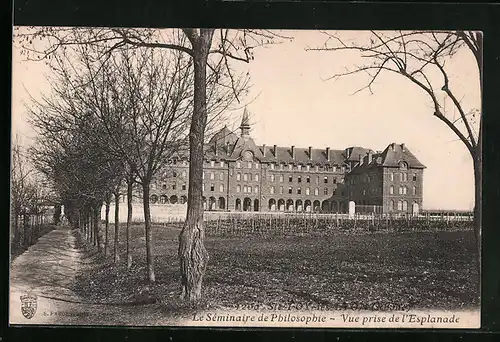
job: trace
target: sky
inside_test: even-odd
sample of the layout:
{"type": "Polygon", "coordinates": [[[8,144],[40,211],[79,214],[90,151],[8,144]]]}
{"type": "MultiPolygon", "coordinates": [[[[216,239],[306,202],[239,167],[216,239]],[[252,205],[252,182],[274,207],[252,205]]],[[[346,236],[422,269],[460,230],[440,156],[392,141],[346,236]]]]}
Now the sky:
{"type": "MultiPolygon", "coordinates": [[[[473,208],[474,194],[472,160],[464,145],[445,124],[432,115],[434,110],[424,92],[409,81],[398,75],[382,74],[374,85],[372,94],[368,91],[351,94],[366,84],[367,76],[362,74],[331,80],[325,80],[330,76],[361,61],[357,53],[345,52],[306,51],[306,47],[322,46],[327,38],[319,31],[287,31],[283,33],[295,39],[255,50],[255,59],[248,64],[242,63],[232,64],[237,72],[249,72],[252,86],[248,96],[237,109],[229,113],[229,126],[237,130],[245,103],[251,114],[252,127],[251,134],[257,144],[304,147],[342,149],[352,146],[360,146],[382,151],[389,143],[404,143],[426,167],[424,174],[424,192],[423,207],[427,209],[448,209],[469,210],[473,208]]],[[[19,48],[13,48],[13,109],[12,113],[13,133],[17,133],[24,144],[29,144],[34,133],[27,122],[26,113],[23,103],[29,100],[29,94],[38,98],[40,91],[48,91],[45,76],[50,72],[42,63],[23,61],[19,48]]],[[[463,94],[460,99],[465,109],[480,108],[477,68],[470,54],[465,50],[458,53],[447,66],[450,71],[450,85],[456,93],[463,94]]],[[[351,40],[360,37],[363,32],[348,31],[340,33],[351,40]]]]}

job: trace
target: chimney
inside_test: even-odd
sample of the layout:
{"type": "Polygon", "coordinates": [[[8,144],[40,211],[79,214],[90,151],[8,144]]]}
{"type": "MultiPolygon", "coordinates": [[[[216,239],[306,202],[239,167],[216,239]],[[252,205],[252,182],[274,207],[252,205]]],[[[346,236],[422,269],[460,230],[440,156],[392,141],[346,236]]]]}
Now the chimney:
{"type": "Polygon", "coordinates": [[[309,146],[308,151],[309,160],[313,159],[312,158],[312,148],[313,147],[309,146]]]}
{"type": "Polygon", "coordinates": [[[359,165],[362,165],[363,163],[363,158],[362,154],[359,154],[359,165]]]}
{"type": "Polygon", "coordinates": [[[274,157],[276,158],[277,156],[277,145],[274,145],[273,148],[274,157]]]}
{"type": "Polygon", "coordinates": [[[291,149],[292,158],[295,159],[295,145],[294,147],[292,144],[291,149]]]}
{"type": "Polygon", "coordinates": [[[395,149],[395,145],[393,142],[391,145],[391,150],[394,151],[395,149]]]}
{"type": "Polygon", "coordinates": [[[326,147],[326,151],[327,161],[330,161],[330,148],[328,147],[326,147]]]}
{"type": "Polygon", "coordinates": [[[371,150],[367,152],[368,158],[368,163],[369,165],[372,161],[372,159],[373,155],[371,150]]]}
{"type": "Polygon", "coordinates": [[[405,152],[405,144],[403,143],[401,143],[401,146],[402,152],[405,152]]]}
{"type": "Polygon", "coordinates": [[[266,154],[266,146],[264,143],[262,148],[263,150],[263,155],[265,158],[266,154]]]}

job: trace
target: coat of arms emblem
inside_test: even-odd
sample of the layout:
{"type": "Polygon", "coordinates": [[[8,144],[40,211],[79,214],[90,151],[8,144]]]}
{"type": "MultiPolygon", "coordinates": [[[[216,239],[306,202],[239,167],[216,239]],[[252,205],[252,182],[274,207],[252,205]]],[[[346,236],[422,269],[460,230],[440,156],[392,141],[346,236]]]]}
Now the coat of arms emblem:
{"type": "Polygon", "coordinates": [[[33,294],[29,293],[28,294],[21,296],[20,295],[21,305],[21,311],[24,317],[28,319],[31,319],[36,314],[37,306],[37,296],[33,294]]]}

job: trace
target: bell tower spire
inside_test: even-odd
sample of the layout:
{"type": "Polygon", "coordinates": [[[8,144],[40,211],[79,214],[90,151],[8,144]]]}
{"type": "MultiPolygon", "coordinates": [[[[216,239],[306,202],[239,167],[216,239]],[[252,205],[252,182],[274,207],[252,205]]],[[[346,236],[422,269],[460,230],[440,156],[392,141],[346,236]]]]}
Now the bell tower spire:
{"type": "Polygon", "coordinates": [[[249,113],[246,106],[245,106],[242,119],[240,126],[241,133],[241,137],[249,137],[250,126],[249,117],[249,113]]]}

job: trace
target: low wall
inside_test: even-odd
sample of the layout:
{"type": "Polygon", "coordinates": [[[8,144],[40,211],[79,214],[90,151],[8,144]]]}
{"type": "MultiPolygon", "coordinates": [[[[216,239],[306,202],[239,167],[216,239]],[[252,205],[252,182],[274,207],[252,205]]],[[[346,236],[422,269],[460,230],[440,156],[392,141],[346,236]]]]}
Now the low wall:
{"type": "MultiPolygon", "coordinates": [[[[159,223],[183,221],[185,219],[187,211],[187,204],[150,204],[151,212],[151,219],[153,223],[159,223]]],[[[144,222],[144,211],[141,203],[133,203],[132,222],[144,222]]],[[[126,222],[127,218],[127,203],[120,203],[119,208],[119,222],[126,222]]],[[[114,224],[115,210],[115,206],[111,205],[110,208],[109,221],[114,224]]],[[[105,220],[105,207],[103,206],[101,213],[101,218],[105,220]]]]}

